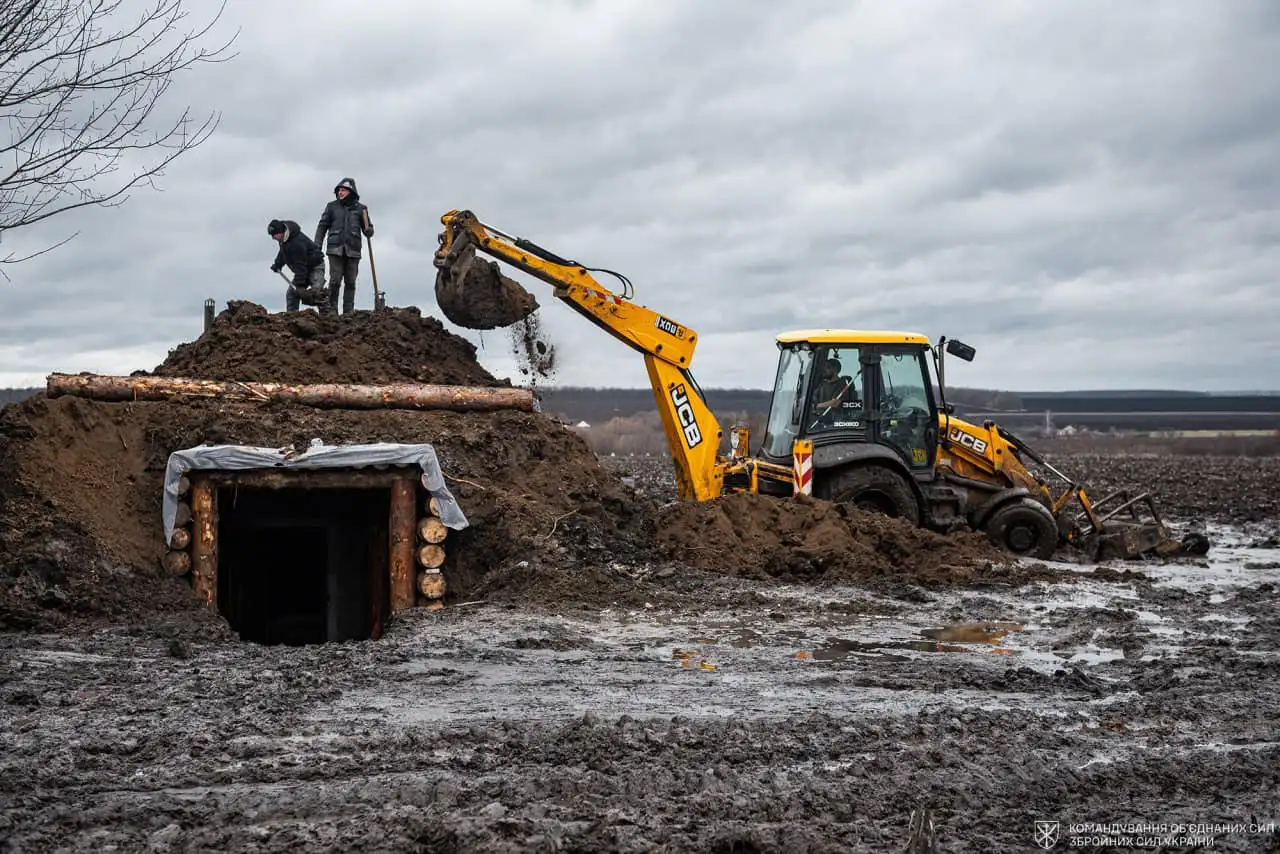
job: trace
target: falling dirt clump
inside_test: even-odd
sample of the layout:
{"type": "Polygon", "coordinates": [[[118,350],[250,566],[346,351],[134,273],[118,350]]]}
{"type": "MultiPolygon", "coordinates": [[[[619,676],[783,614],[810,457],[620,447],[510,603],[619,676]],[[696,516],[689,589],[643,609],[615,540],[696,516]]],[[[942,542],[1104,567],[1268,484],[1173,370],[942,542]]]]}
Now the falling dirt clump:
{"type": "Polygon", "coordinates": [[[217,317],[211,328],[194,341],[177,346],[153,373],[160,376],[177,376],[209,379],[293,383],[327,382],[372,384],[414,382],[451,385],[498,386],[511,384],[495,378],[477,362],[475,345],[445,329],[437,318],[423,317],[415,306],[372,312],[363,311],[340,317],[321,316],[311,311],[269,314],[261,305],[233,300],[217,317]]]}
{"type": "Polygon", "coordinates": [[[529,380],[531,385],[536,385],[539,380],[553,379],[557,363],[555,347],[549,341],[543,333],[539,316],[535,313],[510,326],[512,348],[520,373],[529,380]]]}
{"type": "Polygon", "coordinates": [[[806,582],[843,583],[891,576],[907,578],[925,586],[969,582],[993,575],[1009,581],[1011,556],[995,547],[983,535],[971,533],[937,534],[901,520],[803,496],[785,501],[762,495],[738,494],[695,505],[683,504],[664,507],[655,522],[659,547],[666,557],[704,569],[746,578],[806,582]]]}

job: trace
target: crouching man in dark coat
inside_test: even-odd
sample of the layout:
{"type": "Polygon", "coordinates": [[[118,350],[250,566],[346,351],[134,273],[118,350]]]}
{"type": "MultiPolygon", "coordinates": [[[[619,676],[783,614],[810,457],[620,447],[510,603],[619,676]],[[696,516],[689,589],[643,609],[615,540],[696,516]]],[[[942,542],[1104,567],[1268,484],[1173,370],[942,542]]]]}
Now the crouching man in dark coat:
{"type": "Polygon", "coordinates": [[[273,219],[268,226],[268,234],[279,243],[279,250],[271,266],[272,272],[279,273],[286,264],[294,275],[286,294],[286,310],[297,311],[302,303],[317,307],[322,315],[331,311],[328,291],[325,287],[324,254],[318,245],[301,231],[300,226],[294,221],[273,219]]]}
{"type": "Polygon", "coordinates": [[[334,188],[334,200],[327,203],[319,220],[314,239],[317,244],[324,242],[329,259],[329,271],[330,305],[336,314],[340,285],[342,289],[342,311],[344,315],[354,310],[356,281],[362,250],[362,235],[372,238],[374,231],[366,206],[362,203],[354,179],[345,176],[334,188]]]}

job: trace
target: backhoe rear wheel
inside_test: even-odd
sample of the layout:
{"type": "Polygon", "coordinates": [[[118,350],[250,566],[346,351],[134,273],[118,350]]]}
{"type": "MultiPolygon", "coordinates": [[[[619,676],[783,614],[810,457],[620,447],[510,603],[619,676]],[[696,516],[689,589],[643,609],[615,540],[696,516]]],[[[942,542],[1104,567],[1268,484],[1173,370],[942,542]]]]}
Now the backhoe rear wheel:
{"type": "Polygon", "coordinates": [[[1058,527],[1052,515],[1045,506],[1031,499],[1020,498],[997,509],[988,519],[985,527],[989,538],[996,545],[1015,554],[1043,559],[1051,559],[1058,548],[1059,536],[1058,527]]]}
{"type": "Polygon", "coordinates": [[[835,475],[827,492],[833,501],[841,503],[851,503],[860,508],[894,517],[904,518],[914,523],[918,523],[920,516],[919,500],[904,476],[885,466],[868,464],[847,468],[835,475]]]}

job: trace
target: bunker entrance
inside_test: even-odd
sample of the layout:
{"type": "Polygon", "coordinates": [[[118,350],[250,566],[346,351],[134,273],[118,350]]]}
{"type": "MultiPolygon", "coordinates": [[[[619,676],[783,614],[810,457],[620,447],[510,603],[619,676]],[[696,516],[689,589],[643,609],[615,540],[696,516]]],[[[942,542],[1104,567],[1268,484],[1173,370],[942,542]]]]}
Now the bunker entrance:
{"type": "Polygon", "coordinates": [[[391,444],[328,446],[315,443],[302,455],[242,446],[202,446],[172,453],[166,474],[163,516],[168,548],[162,564],[173,576],[188,578],[197,598],[219,612],[244,641],[296,645],[381,638],[384,627],[396,614],[418,607],[436,610],[444,607],[450,529],[466,528],[467,520],[445,485],[431,446],[391,444]]]}
{"type": "Polygon", "coordinates": [[[367,639],[377,635],[389,606],[388,586],[390,489],[386,488],[247,488],[237,485],[218,488],[217,602],[220,611],[243,640],[257,643],[296,645],[367,639]]]}

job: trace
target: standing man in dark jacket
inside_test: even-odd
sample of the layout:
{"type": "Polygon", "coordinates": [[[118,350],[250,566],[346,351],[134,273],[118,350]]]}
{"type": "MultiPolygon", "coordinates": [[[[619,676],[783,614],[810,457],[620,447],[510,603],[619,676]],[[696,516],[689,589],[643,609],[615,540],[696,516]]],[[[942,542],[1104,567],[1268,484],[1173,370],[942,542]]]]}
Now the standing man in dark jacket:
{"type": "Polygon", "coordinates": [[[286,308],[289,312],[298,310],[301,302],[316,306],[321,314],[329,313],[332,309],[331,300],[324,287],[324,254],[318,244],[302,233],[298,222],[274,219],[268,225],[268,234],[279,243],[279,249],[271,267],[272,272],[279,273],[286,264],[294,274],[292,282],[286,293],[286,308]]]}
{"type": "Polygon", "coordinates": [[[343,315],[354,310],[356,280],[362,247],[362,235],[372,238],[374,231],[365,205],[359,201],[359,194],[353,179],[345,176],[334,188],[335,200],[328,203],[321,215],[315,234],[315,243],[323,243],[327,233],[326,251],[329,259],[329,303],[336,314],[339,286],[345,281],[343,292],[343,315]]]}

